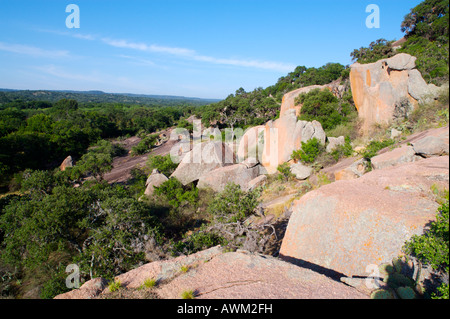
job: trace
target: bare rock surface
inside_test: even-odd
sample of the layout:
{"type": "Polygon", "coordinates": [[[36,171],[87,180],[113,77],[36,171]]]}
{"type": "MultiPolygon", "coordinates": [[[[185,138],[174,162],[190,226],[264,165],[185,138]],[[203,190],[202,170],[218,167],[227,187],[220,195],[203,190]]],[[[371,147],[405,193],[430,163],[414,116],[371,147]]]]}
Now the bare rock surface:
{"type": "Polygon", "coordinates": [[[423,102],[431,99],[438,94],[439,88],[433,85],[428,85],[423,79],[420,73],[415,67],[415,62],[416,58],[405,53],[401,53],[387,59],[382,59],[374,63],[366,64],[355,63],[351,67],[350,79],[353,96],[359,116],[363,121],[363,129],[367,131],[376,123],[384,124],[389,122],[396,118],[401,118],[406,116],[416,108],[419,102],[423,102]]]}
{"type": "Polygon", "coordinates": [[[249,182],[256,178],[259,172],[259,167],[255,166],[249,168],[243,164],[234,164],[236,165],[227,166],[219,168],[202,175],[199,180],[197,186],[199,189],[206,188],[210,188],[217,192],[220,192],[224,190],[227,184],[232,183],[240,186],[244,190],[248,189],[249,182]]]}
{"type": "Polygon", "coordinates": [[[233,152],[225,143],[219,142],[205,142],[194,145],[193,150],[186,154],[171,177],[177,178],[184,186],[192,182],[199,180],[201,176],[219,168],[232,165],[235,163],[235,156],[233,152]]]}
{"type": "Polygon", "coordinates": [[[73,167],[73,160],[71,156],[69,156],[61,163],[60,168],[61,171],[65,171],[68,168],[73,167]]]}
{"type": "Polygon", "coordinates": [[[376,156],[371,159],[371,162],[374,169],[380,169],[404,163],[412,162],[416,160],[416,153],[413,147],[408,145],[404,145],[400,147],[376,156]]]}
{"type": "MultiPolygon", "coordinates": [[[[150,263],[114,278],[117,283],[119,280],[123,289],[139,289],[146,279],[157,279],[157,285],[153,291],[160,299],[180,299],[183,292],[188,291],[193,291],[197,299],[368,299],[367,295],[338,281],[304,268],[299,267],[276,258],[242,251],[226,253],[218,246],[192,255],[179,257],[171,260],[150,263]]],[[[56,297],[56,299],[78,299],[107,297],[110,293],[104,284],[97,286],[101,279],[94,279],[78,289],[56,297]]]]}
{"type": "Polygon", "coordinates": [[[150,176],[148,178],[146,182],[146,186],[145,195],[148,196],[152,195],[155,187],[158,187],[169,179],[167,177],[156,170],[154,170],[150,176]]]}
{"type": "Polygon", "coordinates": [[[448,189],[449,175],[449,156],[428,158],[417,162],[402,164],[397,166],[370,172],[356,180],[339,181],[324,186],[305,195],[299,200],[293,203],[292,213],[280,252],[283,258],[313,265],[349,276],[367,276],[366,267],[372,264],[378,265],[389,262],[400,254],[403,243],[416,234],[421,234],[426,226],[435,219],[438,204],[435,200],[430,187],[435,184],[448,189]]]}

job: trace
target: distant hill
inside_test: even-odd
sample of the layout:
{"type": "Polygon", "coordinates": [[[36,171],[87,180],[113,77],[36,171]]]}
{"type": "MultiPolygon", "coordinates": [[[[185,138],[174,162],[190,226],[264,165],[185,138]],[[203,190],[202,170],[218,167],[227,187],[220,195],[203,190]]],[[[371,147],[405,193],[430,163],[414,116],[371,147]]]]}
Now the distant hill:
{"type": "Polygon", "coordinates": [[[122,93],[106,93],[102,91],[75,91],[67,90],[63,91],[47,90],[17,90],[0,88],[0,103],[5,103],[12,102],[16,100],[31,101],[47,101],[53,103],[63,99],[72,99],[77,100],[80,104],[101,103],[117,103],[156,106],[168,106],[184,104],[197,106],[198,105],[206,105],[220,101],[217,99],[205,99],[193,97],[174,96],[166,95],[153,95],[122,93]]]}

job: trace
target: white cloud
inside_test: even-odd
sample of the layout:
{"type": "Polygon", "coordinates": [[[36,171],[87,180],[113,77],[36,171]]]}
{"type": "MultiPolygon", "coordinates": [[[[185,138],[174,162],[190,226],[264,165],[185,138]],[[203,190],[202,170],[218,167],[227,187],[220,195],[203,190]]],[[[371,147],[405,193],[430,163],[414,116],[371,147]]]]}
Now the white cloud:
{"type": "Polygon", "coordinates": [[[0,42],[0,50],[3,51],[27,55],[35,57],[59,58],[64,57],[69,57],[69,51],[63,50],[46,50],[41,48],[25,45],[19,44],[15,44],[0,42]]]}
{"type": "Polygon", "coordinates": [[[125,55],[119,55],[120,58],[123,58],[129,60],[133,63],[138,65],[147,66],[157,66],[155,65],[157,64],[152,61],[145,59],[144,59],[137,57],[125,55]]]}
{"type": "Polygon", "coordinates": [[[126,40],[121,40],[106,38],[101,39],[105,44],[116,47],[142,51],[144,52],[170,54],[168,55],[178,56],[196,61],[216,64],[225,65],[256,68],[286,72],[296,69],[294,65],[279,62],[250,60],[242,59],[229,59],[212,57],[198,54],[195,50],[184,48],[160,46],[158,45],[148,45],[144,43],[140,43],[130,42],[126,40]]]}
{"type": "Polygon", "coordinates": [[[156,45],[148,45],[144,43],[135,43],[124,40],[118,40],[107,38],[103,38],[102,41],[107,44],[111,46],[136,50],[157,53],[163,53],[180,56],[190,56],[195,55],[195,51],[183,48],[169,47],[162,46],[156,45]]]}
{"type": "Polygon", "coordinates": [[[56,77],[69,80],[73,80],[87,82],[93,82],[98,83],[102,82],[102,79],[96,74],[79,74],[67,71],[62,68],[58,67],[54,65],[47,65],[45,66],[41,66],[35,67],[35,69],[46,74],[56,77]]]}

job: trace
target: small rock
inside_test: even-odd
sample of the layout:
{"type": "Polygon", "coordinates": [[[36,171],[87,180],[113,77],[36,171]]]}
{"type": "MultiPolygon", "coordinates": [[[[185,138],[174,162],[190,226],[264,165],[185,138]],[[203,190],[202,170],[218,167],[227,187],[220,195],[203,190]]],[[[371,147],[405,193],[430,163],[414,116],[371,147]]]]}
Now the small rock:
{"type": "Polygon", "coordinates": [[[252,180],[248,183],[248,186],[247,191],[249,191],[253,190],[258,187],[263,186],[267,181],[267,176],[265,175],[261,175],[256,178],[252,180]]]}
{"type": "Polygon", "coordinates": [[[151,175],[147,179],[146,183],[147,189],[146,187],[145,194],[146,196],[150,196],[153,194],[155,186],[156,187],[158,187],[165,182],[169,179],[164,175],[160,173],[159,172],[159,171],[155,169],[151,175]]]}
{"type": "Polygon", "coordinates": [[[71,156],[68,156],[62,163],[60,166],[60,170],[65,172],[66,168],[73,167],[73,160],[71,156]]]}
{"type": "Polygon", "coordinates": [[[313,169],[300,163],[296,163],[298,164],[293,164],[290,169],[291,173],[295,175],[295,177],[299,180],[305,180],[309,177],[310,177],[313,171],[313,169]]]}
{"type": "Polygon", "coordinates": [[[446,139],[444,136],[428,136],[412,144],[414,149],[415,153],[425,157],[436,156],[449,155],[449,144],[448,135],[446,139]]]}
{"type": "Polygon", "coordinates": [[[402,135],[402,131],[396,130],[398,129],[393,128],[391,131],[391,135],[390,138],[393,139],[394,139],[401,136],[402,135]]]}
{"type": "Polygon", "coordinates": [[[330,153],[339,146],[344,145],[345,143],[345,137],[343,136],[341,136],[337,138],[333,137],[328,137],[329,144],[327,145],[326,150],[327,153],[330,153]]]}

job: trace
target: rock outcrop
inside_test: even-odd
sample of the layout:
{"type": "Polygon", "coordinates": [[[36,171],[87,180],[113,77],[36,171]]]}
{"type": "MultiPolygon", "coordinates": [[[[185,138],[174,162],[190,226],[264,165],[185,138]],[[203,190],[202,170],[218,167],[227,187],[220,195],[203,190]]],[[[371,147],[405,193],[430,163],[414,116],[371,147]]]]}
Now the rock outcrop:
{"type": "Polygon", "coordinates": [[[299,95],[308,93],[315,89],[321,90],[326,89],[330,90],[336,97],[341,98],[348,89],[348,86],[342,85],[336,81],[326,85],[314,85],[301,88],[292,91],[287,93],[283,97],[280,112],[280,117],[284,116],[290,110],[295,110],[296,115],[299,116],[301,112],[301,105],[296,104],[295,100],[299,95]]]}
{"type": "Polygon", "coordinates": [[[302,94],[306,94],[315,89],[319,89],[322,90],[328,87],[324,85],[314,85],[312,86],[304,87],[287,93],[283,96],[281,108],[280,113],[280,117],[284,116],[287,112],[289,110],[295,110],[296,115],[299,116],[300,114],[301,106],[296,104],[295,100],[298,96],[302,94]]]}
{"type": "Polygon", "coordinates": [[[316,121],[310,122],[298,120],[294,110],[288,110],[284,115],[275,121],[270,121],[266,124],[265,129],[264,151],[262,157],[262,164],[267,170],[269,174],[275,173],[279,165],[289,161],[294,150],[297,150],[301,148],[301,143],[306,142],[313,138],[317,138],[325,146],[326,135],[320,123],[316,121]]]}
{"type": "Polygon", "coordinates": [[[349,276],[369,276],[365,269],[370,265],[378,265],[389,262],[400,254],[403,244],[415,234],[421,234],[426,226],[435,219],[438,206],[431,191],[432,184],[448,189],[449,177],[449,156],[430,158],[415,162],[373,171],[355,180],[340,181],[324,186],[305,195],[293,204],[292,213],[280,252],[284,259],[303,265],[313,265],[318,268],[349,276]]]}
{"type": "Polygon", "coordinates": [[[419,159],[416,154],[412,146],[404,145],[400,147],[376,156],[371,159],[372,167],[375,169],[382,169],[388,167],[397,165],[402,163],[406,163],[413,162],[419,159]]]}
{"type": "Polygon", "coordinates": [[[353,97],[359,116],[363,121],[363,128],[366,132],[376,123],[388,123],[396,118],[401,118],[407,116],[419,103],[437,94],[438,90],[436,86],[427,84],[423,79],[420,73],[415,67],[416,58],[403,52],[387,59],[383,59],[371,64],[362,64],[356,63],[351,66],[350,80],[353,97]]]}
{"type": "Polygon", "coordinates": [[[217,192],[222,192],[225,188],[227,184],[232,183],[240,186],[244,190],[248,189],[249,182],[258,177],[259,173],[259,166],[248,167],[244,164],[240,163],[242,164],[237,164],[223,167],[213,170],[207,173],[202,175],[199,179],[197,186],[199,189],[209,188],[217,192]]]}
{"type": "Polygon", "coordinates": [[[404,163],[417,161],[428,157],[449,155],[449,135],[448,126],[443,128],[433,129],[409,137],[409,141],[404,141],[401,146],[392,150],[381,150],[379,155],[376,156],[371,159],[373,169],[380,169],[391,166],[395,166],[404,163]]]}
{"type": "MultiPolygon", "coordinates": [[[[241,251],[225,254],[219,246],[188,256],[183,256],[171,260],[149,263],[129,272],[116,277],[116,282],[120,281],[123,288],[138,290],[143,284],[146,279],[155,279],[158,284],[153,290],[159,299],[180,299],[183,291],[193,291],[196,299],[349,299],[368,299],[366,295],[349,286],[307,269],[301,268],[276,258],[241,251]],[[181,271],[182,267],[189,270],[186,272],[181,271]]],[[[108,298],[109,292],[107,288],[102,291],[95,290],[93,296],[92,283],[88,282],[79,289],[58,296],[54,299],[108,298]]],[[[101,279],[95,279],[97,284],[101,279]]]]}
{"type": "Polygon", "coordinates": [[[329,142],[326,148],[326,152],[330,153],[334,151],[338,146],[341,146],[345,144],[345,137],[343,136],[341,136],[337,138],[333,137],[328,137],[328,142],[329,142]]]}
{"type": "Polygon", "coordinates": [[[231,149],[224,143],[220,142],[205,142],[194,145],[191,151],[185,155],[175,171],[170,177],[177,178],[184,186],[192,182],[199,180],[201,176],[219,168],[232,165],[235,163],[235,156],[231,149]]]}
{"type": "Polygon", "coordinates": [[[148,178],[146,182],[146,187],[145,194],[146,196],[150,196],[153,194],[155,186],[156,187],[158,187],[165,182],[169,180],[168,179],[165,175],[160,173],[156,168],[148,178]]]}
{"type": "Polygon", "coordinates": [[[253,157],[261,161],[262,159],[262,154],[264,146],[264,135],[265,125],[258,126],[252,127],[246,130],[246,131],[240,140],[238,147],[237,154],[236,154],[239,161],[245,160],[249,157],[253,157]]]}
{"type": "Polygon", "coordinates": [[[68,168],[73,167],[73,160],[71,156],[69,156],[61,163],[60,168],[61,171],[65,171],[68,168]]]}
{"type": "Polygon", "coordinates": [[[297,164],[292,164],[290,168],[290,172],[299,180],[305,180],[310,177],[313,171],[313,169],[300,163],[295,163],[297,164]]]}

